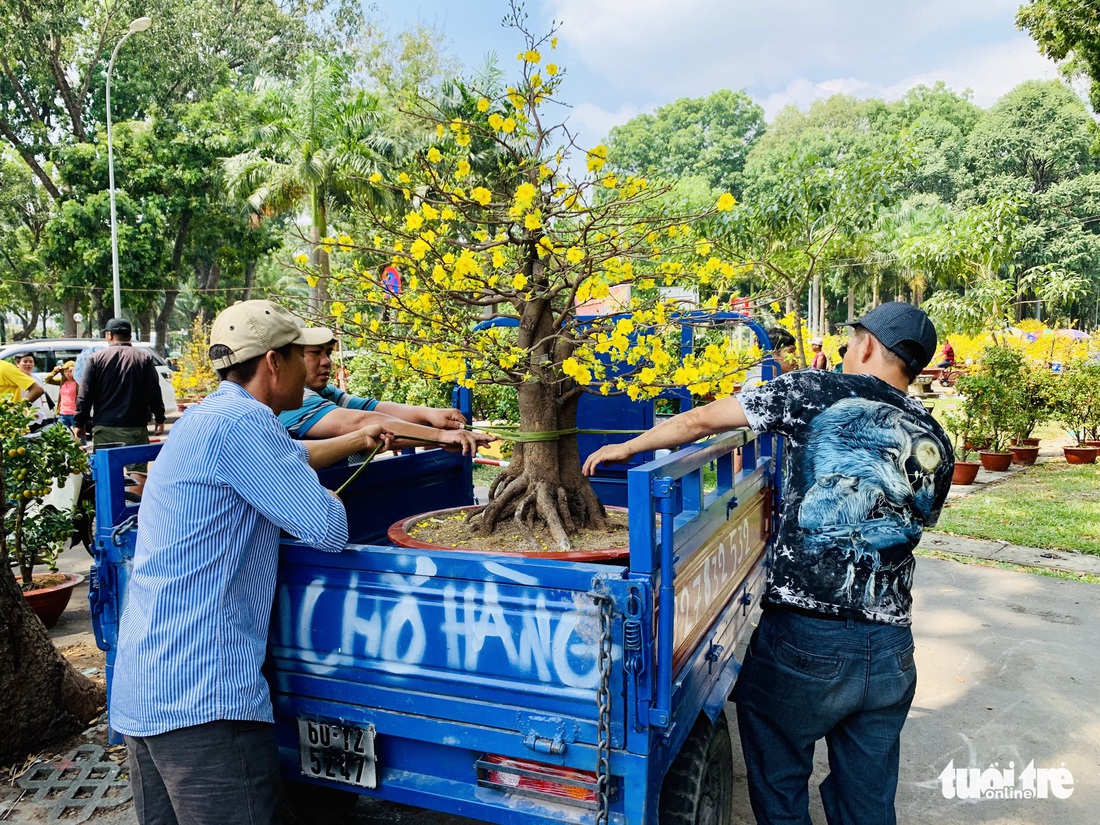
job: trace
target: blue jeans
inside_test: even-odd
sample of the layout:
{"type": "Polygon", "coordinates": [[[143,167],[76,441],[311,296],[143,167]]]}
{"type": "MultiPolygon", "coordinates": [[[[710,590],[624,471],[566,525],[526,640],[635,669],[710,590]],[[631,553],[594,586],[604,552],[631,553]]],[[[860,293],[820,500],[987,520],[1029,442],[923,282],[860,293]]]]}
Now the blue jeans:
{"type": "Polygon", "coordinates": [[[842,620],[819,619],[780,609],[766,611],[752,637],[734,692],[752,808],[758,825],[812,825],[808,810],[808,782],[812,772],[815,743],[823,738],[827,741],[830,771],[820,790],[829,825],[896,825],[894,802],[899,772],[900,734],[915,692],[916,679],[911,628],[842,620]]]}

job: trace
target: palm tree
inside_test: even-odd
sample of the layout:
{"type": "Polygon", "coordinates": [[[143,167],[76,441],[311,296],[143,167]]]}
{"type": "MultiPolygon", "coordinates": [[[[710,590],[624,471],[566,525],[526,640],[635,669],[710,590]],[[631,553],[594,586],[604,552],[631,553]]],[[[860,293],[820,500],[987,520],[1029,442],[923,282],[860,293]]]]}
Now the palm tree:
{"type": "Polygon", "coordinates": [[[389,191],[371,184],[370,177],[391,168],[400,148],[386,130],[386,118],[379,98],[360,89],[353,89],[345,61],[315,54],[304,57],[294,81],[276,83],[265,77],[257,82],[256,106],[251,116],[254,125],[250,149],[225,160],[227,187],[232,194],[246,198],[255,212],[268,215],[305,209],[310,217],[311,264],[320,275],[309,291],[313,311],[320,311],[327,298],[328,261],[327,242],[330,210],[346,204],[353,196],[356,203],[382,205],[389,191]]]}

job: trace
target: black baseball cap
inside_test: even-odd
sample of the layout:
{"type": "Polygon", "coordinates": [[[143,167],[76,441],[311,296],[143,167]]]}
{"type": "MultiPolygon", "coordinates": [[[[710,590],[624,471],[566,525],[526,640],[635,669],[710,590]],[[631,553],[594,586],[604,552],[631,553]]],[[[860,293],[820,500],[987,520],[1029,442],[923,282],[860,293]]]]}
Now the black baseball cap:
{"type": "Polygon", "coordinates": [[[931,360],[937,350],[937,335],[934,325],[925,312],[905,302],[889,302],[874,308],[859,320],[843,326],[861,326],[866,329],[884,346],[901,359],[914,374],[919,374],[931,360]]]}
{"type": "Polygon", "coordinates": [[[132,335],[132,327],[130,322],[122,318],[113,318],[108,321],[104,331],[108,333],[120,333],[126,335],[132,335]]]}

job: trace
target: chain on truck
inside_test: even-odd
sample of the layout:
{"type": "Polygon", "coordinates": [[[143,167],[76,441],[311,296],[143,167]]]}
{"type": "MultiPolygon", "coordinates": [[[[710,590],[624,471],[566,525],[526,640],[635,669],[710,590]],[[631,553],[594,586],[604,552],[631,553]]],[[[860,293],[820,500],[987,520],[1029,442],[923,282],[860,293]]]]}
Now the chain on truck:
{"type": "MultiPolygon", "coordinates": [[[[351,541],[343,553],[317,552],[283,536],[267,665],[284,779],[312,822],[366,796],[497,823],[615,823],[621,825],[730,822],[733,788],[731,740],[724,710],[738,672],[735,651],[763,591],[766,557],[778,519],[780,442],[737,429],[661,457],[641,453],[630,464],[603,466],[591,482],[604,504],[628,507],[629,549],[599,562],[397,547],[386,538],[389,525],[418,512],[474,504],[471,458],[435,449],[373,461],[344,491],[351,541]],[[717,479],[704,485],[704,469],[717,479]]],[[[100,450],[94,457],[97,521],[90,598],[97,643],[106,653],[109,689],[118,630],[141,506],[125,497],[123,465],[155,458],[159,445],[100,450]]],[[[655,403],[592,395],[581,399],[577,425],[582,429],[647,429],[655,423],[655,403]]],[[[686,314],[681,319],[682,349],[690,353],[697,327],[743,323],[766,351],[770,347],[762,327],[738,313],[686,314]]],[[[324,486],[336,490],[358,469],[344,463],[319,473],[324,486]]],[[[581,460],[609,440],[609,436],[578,435],[581,460]]],[[[458,407],[469,413],[469,393],[456,391],[458,407]]],[[[771,358],[764,362],[765,379],[779,373],[771,358]]],[[[687,392],[671,392],[690,406],[687,392]]]]}

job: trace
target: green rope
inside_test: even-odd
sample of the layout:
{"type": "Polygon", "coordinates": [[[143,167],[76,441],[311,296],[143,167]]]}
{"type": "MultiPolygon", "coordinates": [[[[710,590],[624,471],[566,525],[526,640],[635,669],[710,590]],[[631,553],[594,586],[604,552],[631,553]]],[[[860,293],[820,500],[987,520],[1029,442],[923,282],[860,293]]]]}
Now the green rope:
{"type": "Polygon", "coordinates": [[[639,434],[646,431],[638,429],[582,429],[576,427],[551,431],[525,432],[520,430],[518,425],[503,425],[474,427],[468,424],[466,429],[481,431],[496,436],[501,439],[521,443],[554,441],[565,435],[587,434],[594,435],[614,435],[618,434],[629,435],[639,434]]]}
{"type": "Polygon", "coordinates": [[[342,492],[346,489],[372,460],[385,444],[380,439],[377,445],[367,458],[356,470],[335,492],[335,496],[340,496],[342,492]]]}

